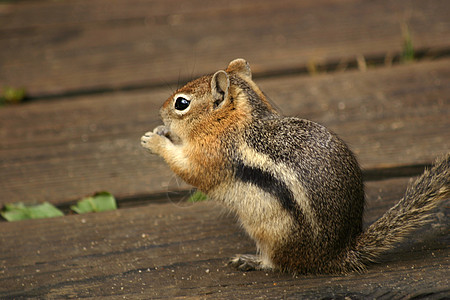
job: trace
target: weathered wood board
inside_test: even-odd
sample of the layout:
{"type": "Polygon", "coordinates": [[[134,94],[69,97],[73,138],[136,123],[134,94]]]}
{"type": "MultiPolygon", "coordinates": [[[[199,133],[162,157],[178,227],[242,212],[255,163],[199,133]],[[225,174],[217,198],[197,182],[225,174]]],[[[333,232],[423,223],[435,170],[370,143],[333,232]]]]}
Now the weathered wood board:
{"type": "MultiPolygon", "coordinates": [[[[180,186],[169,169],[160,158],[148,155],[140,146],[140,135],[160,124],[158,113],[159,106],[171,93],[171,89],[157,89],[148,91],[113,93],[55,101],[39,101],[17,106],[4,107],[0,112],[0,203],[23,201],[33,202],[48,201],[55,203],[64,203],[101,190],[108,190],[118,197],[126,197],[178,190],[180,186]]],[[[372,69],[364,73],[356,71],[330,75],[321,75],[312,77],[294,76],[256,80],[284,114],[299,116],[322,123],[343,137],[356,153],[364,169],[422,164],[429,164],[437,155],[447,152],[450,148],[450,60],[433,61],[387,68],[372,69]]]]}
{"type": "MultiPolygon", "coordinates": [[[[244,298],[283,298],[297,297],[321,298],[325,297],[378,298],[424,297],[428,295],[442,297],[450,295],[449,281],[450,273],[448,223],[444,218],[434,220],[433,225],[413,236],[397,250],[383,257],[379,264],[371,266],[366,274],[352,274],[345,276],[318,276],[292,275],[258,271],[243,273],[226,266],[228,258],[237,253],[251,253],[255,251],[254,245],[238,226],[234,218],[226,214],[219,206],[204,202],[195,204],[157,204],[96,214],[76,215],[44,220],[23,221],[19,223],[2,223],[0,230],[0,297],[72,298],[129,297],[150,298],[197,297],[217,299],[244,298]]],[[[407,182],[406,178],[367,183],[368,204],[366,222],[372,222],[401,197],[407,182]]]]}
{"type": "Polygon", "coordinates": [[[32,1],[0,3],[0,86],[7,85],[26,88],[28,95],[34,97],[147,86],[164,85],[204,74],[237,57],[243,57],[252,62],[256,74],[278,73],[286,71],[293,71],[328,63],[340,63],[342,68],[350,61],[363,57],[388,58],[402,53],[405,35],[401,28],[408,25],[414,48],[419,52],[432,53],[450,49],[450,3],[446,1],[399,0],[395,1],[386,0],[380,1],[346,0],[337,1],[321,0],[296,1],[292,0],[247,2],[236,0],[223,2],[198,0],[185,2],[175,0],[147,1],[135,0],[131,1],[107,0],[84,1],[78,0],[69,3],[56,1],[32,1]]]}
{"type": "Polygon", "coordinates": [[[270,272],[239,272],[226,265],[228,259],[236,253],[254,253],[255,246],[238,225],[236,219],[215,203],[185,203],[176,192],[188,188],[178,181],[160,158],[147,155],[139,144],[140,135],[160,124],[158,108],[182,81],[224,68],[230,60],[242,56],[249,61],[258,84],[284,114],[298,116],[322,123],[343,137],[358,156],[368,178],[391,178],[386,180],[366,182],[367,201],[365,225],[372,223],[402,197],[409,178],[397,176],[418,172],[438,155],[450,151],[450,1],[401,0],[397,1],[331,0],[263,0],[256,2],[231,0],[226,3],[216,1],[140,0],[79,0],[67,1],[38,0],[34,1],[0,1],[0,86],[25,87],[28,96],[42,99],[0,109],[0,208],[6,203],[47,201],[63,206],[86,195],[106,189],[120,199],[121,208],[115,211],[9,223],[0,220],[0,299],[123,298],[168,298],[255,299],[316,298],[335,299],[450,298],[450,237],[448,200],[436,210],[432,222],[383,257],[365,273],[342,276],[293,275],[270,272]],[[402,52],[407,32],[411,35],[413,46],[422,61],[390,67],[390,62],[402,52]],[[321,65],[334,66],[334,74],[317,73],[321,65]],[[357,59],[366,72],[347,70],[357,59]],[[384,63],[382,68],[370,66],[371,58],[384,63]],[[308,70],[316,76],[304,76],[308,70]]]}

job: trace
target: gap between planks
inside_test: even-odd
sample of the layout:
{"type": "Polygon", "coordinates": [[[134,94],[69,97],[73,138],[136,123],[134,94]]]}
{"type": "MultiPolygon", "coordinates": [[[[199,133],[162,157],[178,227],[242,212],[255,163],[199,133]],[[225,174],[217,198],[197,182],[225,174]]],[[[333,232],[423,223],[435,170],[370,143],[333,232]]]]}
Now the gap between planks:
{"type": "MultiPolygon", "coordinates": [[[[192,186],[191,189],[186,189],[172,190],[167,192],[163,192],[117,197],[116,196],[117,209],[140,207],[152,204],[162,204],[173,203],[174,205],[189,206],[190,204],[188,200],[196,189],[192,186]]],[[[365,186],[369,185],[369,189],[378,189],[378,186],[382,186],[391,180],[404,181],[408,180],[423,173],[425,168],[429,168],[432,164],[418,164],[420,165],[402,166],[395,166],[388,168],[379,168],[363,170],[363,175],[365,183],[365,186]]],[[[76,204],[79,199],[56,204],[55,206],[59,209],[63,211],[65,215],[70,215],[75,213],[70,209],[71,206],[76,204]]],[[[398,190],[398,198],[402,197],[404,190],[398,190]]],[[[5,220],[0,217],[0,222],[5,220]]]]}
{"type": "MultiPolygon", "coordinates": [[[[358,56],[351,59],[331,60],[308,65],[289,68],[274,69],[257,72],[252,73],[254,79],[267,79],[276,77],[280,78],[295,75],[314,76],[325,73],[330,74],[356,70],[360,70],[362,72],[366,72],[368,68],[370,69],[386,67],[391,67],[397,65],[450,58],[450,49],[445,48],[432,50],[426,48],[422,49],[415,49],[414,61],[402,61],[402,53],[391,53],[384,55],[380,55],[358,56]]],[[[45,93],[34,95],[28,95],[22,100],[26,102],[42,100],[60,100],[60,98],[69,99],[84,96],[96,95],[123,92],[139,91],[144,90],[150,91],[155,89],[171,87],[177,88],[182,86],[193,78],[183,77],[171,81],[167,80],[163,83],[157,82],[143,82],[113,86],[100,86],[93,88],[79,88],[75,90],[66,90],[60,93],[45,93]]]]}
{"type": "MultiPolygon", "coordinates": [[[[186,205],[189,198],[196,189],[192,187],[191,189],[185,189],[173,190],[166,192],[153,193],[120,197],[115,198],[119,209],[144,206],[150,204],[166,204],[170,202],[182,205],[186,205]]],[[[431,167],[431,164],[417,164],[419,165],[400,166],[396,166],[384,168],[378,168],[363,170],[363,176],[366,186],[369,182],[370,185],[376,186],[376,182],[394,179],[410,179],[423,173],[425,168],[431,167]]],[[[66,213],[70,211],[70,206],[75,204],[77,201],[71,201],[66,203],[62,203],[56,206],[66,213]]]]}

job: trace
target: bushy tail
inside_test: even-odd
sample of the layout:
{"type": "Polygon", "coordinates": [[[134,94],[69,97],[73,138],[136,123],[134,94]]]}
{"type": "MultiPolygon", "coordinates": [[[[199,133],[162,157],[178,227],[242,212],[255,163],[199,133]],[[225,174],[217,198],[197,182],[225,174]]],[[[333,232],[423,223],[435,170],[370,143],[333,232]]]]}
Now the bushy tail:
{"type": "Polygon", "coordinates": [[[430,169],[425,171],[417,180],[410,182],[403,198],[357,238],[356,243],[344,255],[341,266],[344,272],[354,270],[359,271],[364,270],[367,264],[374,261],[382,253],[392,248],[394,244],[402,240],[403,238],[414,230],[426,224],[430,216],[430,211],[437,206],[443,200],[450,198],[450,152],[442,157],[438,158],[430,169]]]}

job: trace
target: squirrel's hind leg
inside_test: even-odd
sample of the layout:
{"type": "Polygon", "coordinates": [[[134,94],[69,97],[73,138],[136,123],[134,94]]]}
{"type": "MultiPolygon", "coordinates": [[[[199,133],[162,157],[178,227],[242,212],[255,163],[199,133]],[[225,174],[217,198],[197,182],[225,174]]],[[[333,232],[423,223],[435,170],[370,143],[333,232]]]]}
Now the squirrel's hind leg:
{"type": "Polygon", "coordinates": [[[236,254],[229,262],[229,264],[237,269],[242,271],[265,270],[271,270],[273,269],[272,265],[264,261],[261,256],[257,255],[245,254],[236,254]]]}

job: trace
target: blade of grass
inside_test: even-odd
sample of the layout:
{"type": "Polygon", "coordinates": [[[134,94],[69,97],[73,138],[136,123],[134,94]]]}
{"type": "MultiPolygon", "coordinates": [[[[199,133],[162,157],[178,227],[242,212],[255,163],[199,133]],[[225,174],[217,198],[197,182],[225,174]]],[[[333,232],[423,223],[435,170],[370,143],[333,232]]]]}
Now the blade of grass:
{"type": "Polygon", "coordinates": [[[198,202],[207,200],[207,196],[201,192],[197,190],[189,197],[188,202],[198,202]]]}

